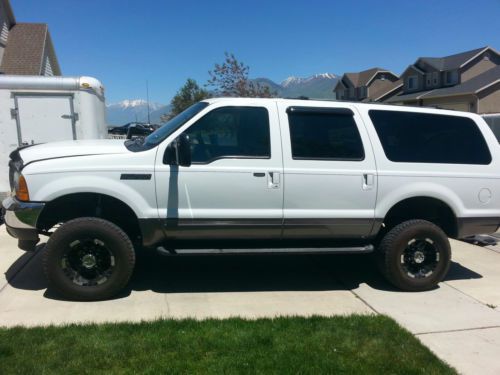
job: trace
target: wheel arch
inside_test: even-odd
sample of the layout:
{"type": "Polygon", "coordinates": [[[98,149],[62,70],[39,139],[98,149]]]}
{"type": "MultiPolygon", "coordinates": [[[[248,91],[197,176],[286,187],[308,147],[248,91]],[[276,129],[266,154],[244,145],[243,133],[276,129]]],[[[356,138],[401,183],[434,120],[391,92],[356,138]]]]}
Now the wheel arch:
{"type": "Polygon", "coordinates": [[[429,221],[440,227],[449,237],[457,238],[459,229],[456,210],[446,201],[442,199],[427,195],[416,195],[414,196],[406,197],[398,201],[393,203],[391,207],[387,210],[383,216],[383,220],[384,230],[387,231],[399,224],[407,220],[418,219],[429,221]]]}
{"type": "Polygon", "coordinates": [[[141,241],[142,233],[137,214],[127,203],[120,199],[107,194],[92,192],[80,192],[61,195],[47,202],[40,215],[37,222],[37,228],[41,231],[48,231],[59,223],[74,219],[81,217],[98,217],[110,221],[122,229],[129,237],[134,242],[141,241]]]}

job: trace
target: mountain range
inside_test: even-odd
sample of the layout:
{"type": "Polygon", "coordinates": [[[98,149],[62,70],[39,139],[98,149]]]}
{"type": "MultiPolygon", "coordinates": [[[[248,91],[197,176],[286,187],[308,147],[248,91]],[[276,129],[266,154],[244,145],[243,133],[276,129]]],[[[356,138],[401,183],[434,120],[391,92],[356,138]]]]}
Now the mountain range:
{"type": "MultiPolygon", "coordinates": [[[[253,79],[254,82],[267,86],[279,97],[288,98],[307,97],[313,99],[334,99],[335,97],[333,90],[339,79],[337,75],[330,73],[323,73],[304,78],[291,76],[280,83],[278,83],[266,78],[261,78],[253,79]]],[[[148,118],[148,102],[142,99],[137,99],[133,100],[126,100],[116,103],[106,105],[106,115],[108,126],[117,126],[136,121],[141,122],[147,122],[148,118]]],[[[160,123],[160,117],[170,111],[171,106],[167,104],[153,103],[149,102],[150,119],[151,123],[160,123]]]]}
{"type": "MultiPolygon", "coordinates": [[[[106,105],[106,118],[108,126],[117,126],[136,121],[139,122],[148,122],[148,104],[146,100],[140,99],[136,99],[134,100],[124,100],[120,102],[106,105]]],[[[170,105],[166,105],[158,103],[150,102],[149,105],[150,119],[151,123],[160,123],[160,116],[166,113],[170,112],[170,105]]]]}
{"type": "Polygon", "coordinates": [[[267,86],[276,93],[278,97],[289,98],[296,98],[302,96],[314,99],[336,99],[333,90],[339,79],[337,75],[330,73],[323,73],[304,78],[292,76],[279,83],[278,83],[266,78],[259,78],[252,80],[255,82],[267,86]]]}

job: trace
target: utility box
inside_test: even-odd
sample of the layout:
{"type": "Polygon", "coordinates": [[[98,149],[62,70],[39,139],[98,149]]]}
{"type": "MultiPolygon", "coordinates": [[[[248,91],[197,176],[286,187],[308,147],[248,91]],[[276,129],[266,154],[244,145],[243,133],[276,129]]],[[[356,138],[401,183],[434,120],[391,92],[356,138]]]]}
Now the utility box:
{"type": "Polygon", "coordinates": [[[104,89],[102,85],[97,79],[90,77],[53,77],[31,76],[14,76],[0,75],[0,195],[5,194],[9,191],[8,174],[8,166],[9,154],[19,146],[66,140],[89,139],[107,138],[107,128],[105,120],[105,106],[104,89]]]}

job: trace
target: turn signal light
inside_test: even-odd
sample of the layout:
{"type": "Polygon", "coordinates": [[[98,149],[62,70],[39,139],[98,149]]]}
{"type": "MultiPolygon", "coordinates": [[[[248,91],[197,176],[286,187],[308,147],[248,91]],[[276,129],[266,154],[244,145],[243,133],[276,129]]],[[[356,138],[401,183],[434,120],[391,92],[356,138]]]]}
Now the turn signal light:
{"type": "Polygon", "coordinates": [[[16,196],[19,200],[24,201],[28,201],[30,200],[29,195],[29,193],[27,185],[25,178],[21,175],[19,178],[18,185],[16,192],[16,196]]]}

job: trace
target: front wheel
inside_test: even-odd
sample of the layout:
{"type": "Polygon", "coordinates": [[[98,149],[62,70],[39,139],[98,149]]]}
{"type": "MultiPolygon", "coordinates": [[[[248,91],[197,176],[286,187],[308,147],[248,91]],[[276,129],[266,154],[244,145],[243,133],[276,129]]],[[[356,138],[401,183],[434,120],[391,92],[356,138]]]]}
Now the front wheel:
{"type": "Polygon", "coordinates": [[[129,238],[121,229],[111,222],[97,218],[87,217],[71,220],[65,223],[52,234],[47,242],[43,264],[45,274],[50,286],[66,298],[80,300],[100,300],[109,298],[115,295],[126,286],[132,274],[135,263],[135,254],[133,246],[129,238]]]}
{"type": "Polygon", "coordinates": [[[449,241],[446,235],[439,227],[432,223],[424,220],[408,220],[394,227],[384,236],[378,248],[379,264],[382,272],[386,279],[398,288],[408,291],[422,291],[434,288],[447,274],[451,260],[451,251],[449,241]]]}

